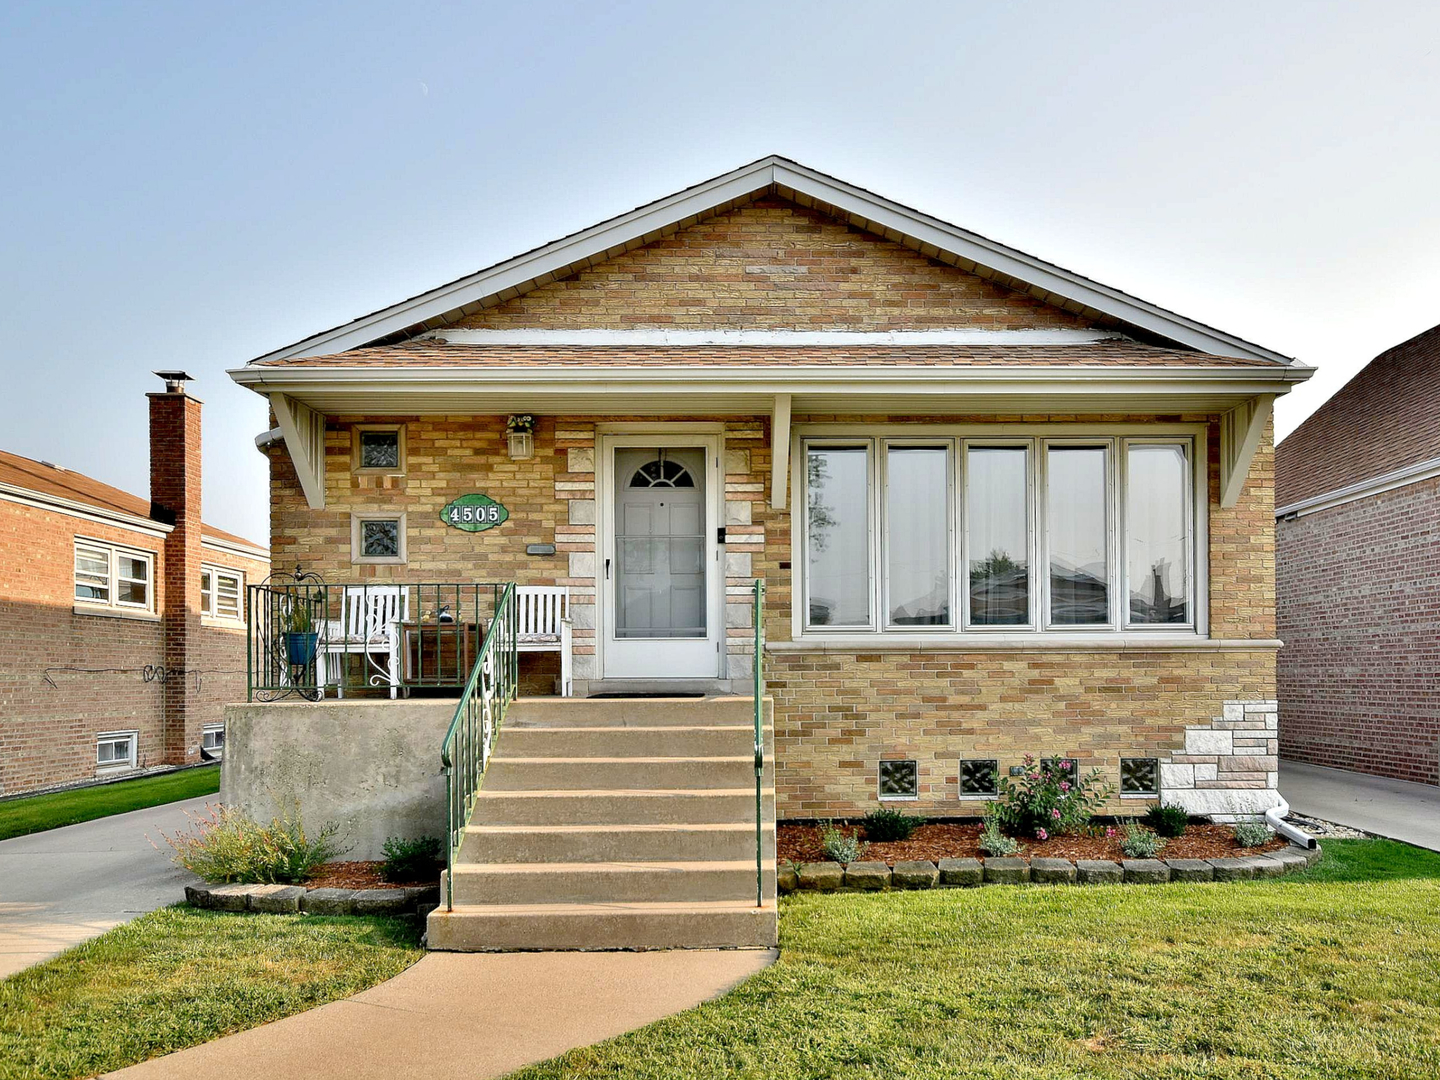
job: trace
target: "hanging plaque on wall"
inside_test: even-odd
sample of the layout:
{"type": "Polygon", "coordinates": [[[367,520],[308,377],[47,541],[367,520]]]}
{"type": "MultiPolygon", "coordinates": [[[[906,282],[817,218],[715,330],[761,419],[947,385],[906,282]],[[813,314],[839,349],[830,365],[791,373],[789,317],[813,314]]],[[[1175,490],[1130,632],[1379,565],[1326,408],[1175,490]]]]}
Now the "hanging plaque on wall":
{"type": "Polygon", "coordinates": [[[444,506],[440,512],[441,519],[448,525],[465,531],[476,532],[488,530],[504,523],[509,518],[509,512],[503,505],[486,495],[474,493],[461,496],[444,506]]]}

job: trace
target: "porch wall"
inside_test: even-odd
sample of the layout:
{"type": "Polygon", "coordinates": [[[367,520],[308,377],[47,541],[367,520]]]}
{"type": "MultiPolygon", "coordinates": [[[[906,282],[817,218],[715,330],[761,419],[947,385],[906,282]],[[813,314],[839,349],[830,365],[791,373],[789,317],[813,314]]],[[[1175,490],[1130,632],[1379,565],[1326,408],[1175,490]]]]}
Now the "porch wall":
{"type": "MultiPolygon", "coordinates": [[[[1214,416],[1177,416],[1165,420],[1209,423],[1209,636],[1232,644],[1198,649],[1065,651],[1043,648],[988,651],[960,641],[954,651],[770,652],[766,674],[776,700],[777,798],[782,818],[860,814],[876,805],[876,763],[883,757],[914,757],[920,762],[922,799],[910,806],[934,814],[977,814],[984,804],[957,797],[958,760],[968,757],[1000,758],[1002,771],[1025,754],[1074,756],[1117,786],[1121,756],[1165,759],[1168,790],[1198,810],[1255,809],[1273,803],[1275,654],[1265,643],[1274,638],[1273,452],[1268,428],[1237,507],[1219,507],[1218,422],[1214,416]]],[[[334,580],[504,580],[571,587],[577,693],[596,677],[595,425],[627,417],[539,417],[534,460],[512,463],[505,450],[504,417],[340,417],[327,419],[326,509],[309,511],[284,448],[272,446],[272,550],[277,568],[298,562],[334,580]],[[353,566],[350,561],[350,513],[365,510],[407,510],[408,566],[353,566]],[[406,422],[407,474],[379,479],[350,473],[352,423],[406,422]],[[473,535],[446,527],[438,516],[445,502],[475,490],[503,501],[512,516],[501,528],[473,535]],[[526,556],[526,544],[554,542],[556,556],[526,556]]],[[[727,417],[724,422],[728,671],[742,693],[751,677],[749,586],[756,575],[767,580],[766,635],[776,645],[791,641],[791,513],[770,508],[770,435],[767,417],[727,417]]],[[[1143,422],[1151,417],[1047,415],[971,417],[795,416],[795,424],[836,422],[1073,423],[1143,422]]],[[[1136,803],[1116,800],[1111,809],[1134,811],[1136,803]]],[[[676,416],[652,422],[715,418],[676,416]]]]}

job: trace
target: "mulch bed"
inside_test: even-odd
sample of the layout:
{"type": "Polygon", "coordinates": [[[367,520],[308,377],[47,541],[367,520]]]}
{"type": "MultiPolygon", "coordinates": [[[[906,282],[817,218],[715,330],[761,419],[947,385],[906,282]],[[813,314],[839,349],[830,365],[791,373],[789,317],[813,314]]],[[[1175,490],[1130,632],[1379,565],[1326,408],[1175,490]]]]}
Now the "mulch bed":
{"type": "Polygon", "coordinates": [[[323,864],[305,884],[308,889],[333,888],[356,890],[387,889],[435,886],[438,882],[438,870],[436,877],[426,880],[394,882],[386,881],[380,877],[381,861],[342,861],[323,864]]]}
{"type": "MultiPolygon", "coordinates": [[[[920,825],[905,842],[871,843],[861,858],[894,865],[899,860],[928,860],[936,863],[943,858],[984,858],[978,847],[980,824],[934,824],[920,825]]],[[[1237,845],[1230,826],[1192,823],[1182,837],[1168,840],[1159,857],[1206,859],[1260,854],[1285,848],[1290,843],[1280,836],[1259,847],[1242,848],[1237,845]]],[[[1061,836],[1044,841],[1021,840],[1020,857],[1121,860],[1126,858],[1119,845],[1124,832],[1117,828],[1117,837],[1061,836]]],[[[777,837],[779,861],[800,864],[828,861],[820,842],[820,829],[815,826],[779,824],[777,837]]],[[[839,826],[844,832],[859,833],[859,826],[839,826]]]]}

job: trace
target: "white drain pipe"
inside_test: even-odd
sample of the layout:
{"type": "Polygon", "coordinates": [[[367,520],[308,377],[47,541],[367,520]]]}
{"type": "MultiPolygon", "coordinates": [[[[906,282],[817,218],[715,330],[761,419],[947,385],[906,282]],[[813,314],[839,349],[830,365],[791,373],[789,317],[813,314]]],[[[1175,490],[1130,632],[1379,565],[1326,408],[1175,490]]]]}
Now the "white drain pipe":
{"type": "Polygon", "coordinates": [[[1312,850],[1318,846],[1318,841],[1312,836],[1282,819],[1291,812],[1289,804],[1277,790],[1276,795],[1279,805],[1266,810],[1264,814],[1265,821],[1275,832],[1301,847],[1312,850]]]}

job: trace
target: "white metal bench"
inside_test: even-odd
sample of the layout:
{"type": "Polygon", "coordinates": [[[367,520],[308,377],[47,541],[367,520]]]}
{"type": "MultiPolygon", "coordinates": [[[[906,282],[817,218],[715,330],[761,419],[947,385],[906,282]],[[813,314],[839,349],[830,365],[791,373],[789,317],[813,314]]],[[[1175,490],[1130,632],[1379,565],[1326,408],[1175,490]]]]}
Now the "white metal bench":
{"type": "Polygon", "coordinates": [[[559,652],[561,668],[560,689],[561,696],[568,697],[573,694],[572,664],[572,639],[568,597],[568,588],[561,586],[521,586],[516,589],[518,608],[518,636],[517,651],[521,653],[559,652]]]}
{"type": "Polygon", "coordinates": [[[367,684],[377,686],[388,685],[391,698],[396,698],[400,680],[400,623],[409,618],[409,589],[404,586],[379,585],[375,586],[345,586],[342,598],[341,619],[327,621],[323,624],[317,651],[317,681],[322,688],[327,685],[327,661],[331,655],[338,656],[337,696],[343,698],[345,679],[344,656],[358,654],[363,657],[362,675],[367,684]]]}

